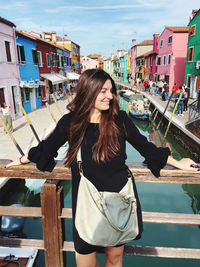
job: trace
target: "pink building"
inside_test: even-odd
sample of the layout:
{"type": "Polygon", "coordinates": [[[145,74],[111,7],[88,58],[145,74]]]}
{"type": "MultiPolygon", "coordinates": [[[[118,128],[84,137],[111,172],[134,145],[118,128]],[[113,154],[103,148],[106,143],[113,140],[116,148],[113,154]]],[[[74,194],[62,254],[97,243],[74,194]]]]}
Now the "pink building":
{"type": "Polygon", "coordinates": [[[14,118],[21,114],[20,109],[18,104],[21,102],[21,97],[19,85],[20,80],[19,69],[17,59],[16,41],[15,34],[15,25],[11,22],[1,17],[0,18],[0,103],[5,101],[7,105],[11,107],[11,116],[14,118]]]}
{"type": "Polygon", "coordinates": [[[158,39],[157,54],[158,52],[157,59],[157,80],[164,80],[169,84],[170,92],[175,82],[178,86],[182,86],[184,82],[185,66],[187,50],[188,32],[187,27],[170,27],[166,26],[164,30],[158,39]]]}
{"type": "Polygon", "coordinates": [[[82,74],[85,70],[89,69],[93,69],[97,68],[95,69],[99,68],[99,61],[97,59],[93,59],[89,57],[85,56],[81,56],[80,60],[81,68],[81,72],[82,74]]]}

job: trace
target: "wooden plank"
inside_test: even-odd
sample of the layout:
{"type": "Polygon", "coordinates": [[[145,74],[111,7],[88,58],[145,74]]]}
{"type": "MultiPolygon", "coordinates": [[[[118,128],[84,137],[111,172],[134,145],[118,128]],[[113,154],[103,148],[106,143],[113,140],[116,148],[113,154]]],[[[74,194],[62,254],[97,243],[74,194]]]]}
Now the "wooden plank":
{"type": "Polygon", "coordinates": [[[62,207],[64,206],[63,188],[62,186],[58,188],[57,195],[57,208],[58,232],[59,251],[60,255],[60,267],[62,267],[66,266],[66,261],[64,259],[63,250],[62,250],[64,239],[65,233],[64,222],[61,218],[62,207]]]}
{"type": "Polygon", "coordinates": [[[145,247],[139,246],[125,246],[124,254],[126,255],[135,256],[145,256],[156,257],[171,258],[175,258],[194,259],[200,259],[200,249],[183,248],[163,247],[157,247],[143,246],[145,247]]]}
{"type": "Polygon", "coordinates": [[[58,231],[58,218],[57,213],[58,215],[57,196],[57,189],[58,181],[48,181],[43,185],[43,189],[40,195],[41,197],[42,219],[43,231],[43,235],[45,250],[45,266],[48,267],[61,267],[60,256],[59,236],[58,231]]]}
{"type": "MultiPolygon", "coordinates": [[[[200,172],[196,171],[186,171],[175,169],[168,168],[161,170],[161,176],[158,178],[154,177],[150,170],[145,167],[142,163],[127,163],[133,174],[136,182],[145,182],[168,183],[191,184],[200,184],[200,172]]],[[[2,160],[0,162],[0,177],[14,178],[29,179],[31,178],[36,179],[43,179],[66,180],[71,180],[71,171],[69,168],[65,168],[62,164],[64,164],[61,162],[57,165],[52,173],[46,172],[42,172],[38,171],[33,163],[29,164],[11,167],[7,169],[3,167],[10,161],[2,160]]]]}
{"type": "Polygon", "coordinates": [[[0,206],[0,216],[7,216],[22,217],[26,217],[37,218],[41,217],[41,208],[39,207],[22,207],[4,206],[0,206]]]}
{"type": "MultiPolygon", "coordinates": [[[[142,212],[143,222],[145,223],[149,223],[168,224],[189,225],[200,225],[200,215],[196,214],[188,214],[172,213],[168,213],[150,212],[142,212]]],[[[68,208],[63,208],[62,211],[61,218],[66,219],[72,219],[72,210],[68,208]]]]}
{"type": "Polygon", "coordinates": [[[0,237],[0,246],[5,247],[11,247],[22,248],[26,248],[35,249],[44,250],[44,244],[43,240],[31,239],[12,238],[6,238],[0,237]]]}

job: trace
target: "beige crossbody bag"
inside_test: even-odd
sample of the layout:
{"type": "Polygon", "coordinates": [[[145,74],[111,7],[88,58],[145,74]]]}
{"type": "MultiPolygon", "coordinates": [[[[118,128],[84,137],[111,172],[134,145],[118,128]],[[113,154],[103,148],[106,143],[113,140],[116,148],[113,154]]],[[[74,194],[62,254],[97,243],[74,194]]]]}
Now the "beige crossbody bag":
{"type": "Polygon", "coordinates": [[[76,212],[75,219],[75,226],[81,238],[89,244],[99,246],[108,247],[123,244],[136,238],[139,232],[138,224],[136,199],[134,193],[132,180],[131,176],[128,180],[126,184],[119,193],[102,191],[104,192],[99,192],[95,186],[83,175],[82,167],[81,150],[79,149],[77,157],[78,164],[81,177],[78,191],[76,212]]]}

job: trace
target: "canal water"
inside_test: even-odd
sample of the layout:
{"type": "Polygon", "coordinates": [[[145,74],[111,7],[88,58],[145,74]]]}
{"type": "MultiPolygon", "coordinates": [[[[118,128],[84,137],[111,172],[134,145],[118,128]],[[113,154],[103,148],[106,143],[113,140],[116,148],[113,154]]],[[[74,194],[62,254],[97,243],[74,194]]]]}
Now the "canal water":
{"type": "MultiPolygon", "coordinates": [[[[200,185],[169,184],[151,183],[137,183],[137,187],[143,211],[156,212],[183,213],[200,213],[200,185]]],[[[144,231],[141,240],[129,242],[133,245],[169,247],[190,248],[200,248],[200,226],[188,226],[152,224],[144,224],[144,231]]],[[[23,180],[11,180],[0,192],[0,205],[10,205],[14,203],[22,204],[25,206],[40,206],[40,200],[39,193],[31,191],[26,187],[23,180]]],[[[128,267],[132,266],[139,267],[167,267],[169,266],[194,267],[200,266],[200,260],[177,259],[173,259],[142,257],[124,256],[123,267],[128,267]]],[[[159,131],[155,131],[155,127],[151,125],[148,121],[141,121],[132,119],[142,134],[146,136],[150,140],[159,146],[162,145],[164,128],[159,129],[159,131]]],[[[42,239],[42,230],[41,219],[26,218],[23,232],[26,237],[32,239],[42,239]]],[[[177,159],[188,156],[182,147],[181,147],[168,136],[167,141],[171,147],[173,152],[173,156],[177,159]]],[[[71,208],[71,181],[61,181],[64,189],[64,208],[71,208]]],[[[127,162],[141,162],[145,159],[127,143],[127,162]]],[[[72,224],[71,220],[65,220],[65,225],[66,233],[65,240],[72,241],[72,224]]],[[[74,253],[66,253],[67,261],[67,266],[71,267],[75,266],[74,253]]],[[[45,267],[43,252],[40,252],[34,267],[45,267]]],[[[99,253],[98,260],[103,267],[105,260],[105,255],[99,253]]],[[[121,109],[126,110],[127,102],[121,99],[120,102],[121,109]]]]}

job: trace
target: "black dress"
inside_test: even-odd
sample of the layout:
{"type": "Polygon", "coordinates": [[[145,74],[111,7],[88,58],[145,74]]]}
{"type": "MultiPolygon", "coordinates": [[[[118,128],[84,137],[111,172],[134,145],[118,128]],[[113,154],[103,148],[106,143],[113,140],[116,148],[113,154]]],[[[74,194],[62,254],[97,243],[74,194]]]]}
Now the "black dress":
{"type": "MultiPolygon", "coordinates": [[[[99,134],[99,124],[95,123],[89,123],[81,146],[81,154],[83,163],[82,164],[84,176],[92,182],[99,191],[119,192],[127,182],[128,172],[128,168],[125,163],[127,157],[126,152],[126,140],[144,157],[148,167],[157,178],[160,174],[160,170],[166,165],[167,159],[170,154],[170,150],[167,148],[158,148],[152,143],[147,140],[139,131],[128,116],[125,111],[120,111],[118,116],[120,121],[122,121],[126,131],[126,139],[121,137],[119,138],[120,154],[111,159],[108,163],[104,164],[105,163],[96,164],[92,157],[92,147],[97,142],[99,134]]],[[[67,140],[70,124],[71,113],[63,116],[58,123],[55,129],[46,140],[42,141],[38,146],[30,149],[28,156],[29,160],[36,163],[38,169],[42,171],[52,171],[55,165],[54,157],[57,157],[57,151],[67,140]]],[[[75,219],[77,194],[80,180],[80,176],[77,163],[75,162],[71,165],[72,175],[72,214],[75,219]]],[[[74,218],[73,220],[73,235],[75,250],[81,254],[88,254],[98,250],[98,247],[90,245],[80,238],[74,225],[74,218]]],[[[141,211],[141,209],[134,180],[133,178],[133,184],[136,197],[138,202],[138,206],[137,210],[139,219],[139,234],[135,239],[139,239],[143,230],[141,211]]]]}

